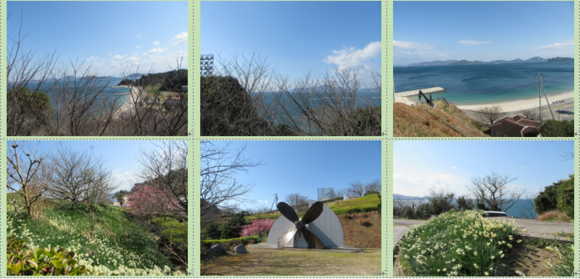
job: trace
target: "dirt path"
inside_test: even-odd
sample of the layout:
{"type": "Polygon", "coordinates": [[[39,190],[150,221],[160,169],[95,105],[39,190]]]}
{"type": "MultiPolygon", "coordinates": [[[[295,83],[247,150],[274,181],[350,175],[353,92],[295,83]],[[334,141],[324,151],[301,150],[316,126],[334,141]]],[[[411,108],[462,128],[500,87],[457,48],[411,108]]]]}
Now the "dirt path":
{"type": "Polygon", "coordinates": [[[363,276],[367,275],[378,276],[381,272],[381,254],[380,249],[363,249],[363,252],[357,253],[342,253],[323,251],[317,251],[312,249],[306,250],[284,250],[254,249],[248,246],[248,253],[241,255],[232,254],[208,260],[201,260],[201,276],[288,276],[292,275],[309,276],[323,275],[344,276],[363,276]]]}

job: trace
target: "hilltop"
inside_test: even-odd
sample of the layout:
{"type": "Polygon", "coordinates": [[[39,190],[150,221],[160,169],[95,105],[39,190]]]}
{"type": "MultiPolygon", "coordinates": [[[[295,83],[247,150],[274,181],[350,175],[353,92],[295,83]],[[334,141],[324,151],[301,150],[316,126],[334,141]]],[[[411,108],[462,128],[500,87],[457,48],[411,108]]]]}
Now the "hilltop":
{"type": "Polygon", "coordinates": [[[394,103],[393,110],[394,120],[393,131],[393,135],[397,137],[488,137],[489,135],[485,134],[482,129],[483,127],[481,123],[468,117],[452,103],[445,108],[442,101],[434,101],[437,105],[435,109],[427,105],[420,105],[413,107],[403,103],[394,103]]]}

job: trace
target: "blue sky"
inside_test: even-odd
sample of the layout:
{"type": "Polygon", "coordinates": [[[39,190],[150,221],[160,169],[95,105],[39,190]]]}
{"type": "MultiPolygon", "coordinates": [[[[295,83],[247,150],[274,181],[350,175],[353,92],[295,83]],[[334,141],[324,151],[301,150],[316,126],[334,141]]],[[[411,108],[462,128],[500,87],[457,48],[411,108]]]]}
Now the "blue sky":
{"type": "Polygon", "coordinates": [[[440,60],[477,60],[481,61],[527,59],[537,56],[548,58],[560,56],[573,57],[574,25],[574,1],[523,2],[491,1],[474,2],[468,1],[435,1],[431,2],[395,1],[393,5],[393,65],[406,65],[412,63],[440,60]]]}
{"type": "MultiPolygon", "coordinates": [[[[148,151],[160,150],[155,144],[159,145],[159,142],[143,141],[26,141],[26,145],[38,150],[39,154],[44,154],[54,152],[62,144],[69,145],[72,149],[82,152],[86,151],[90,152],[90,146],[93,146],[94,156],[103,160],[105,168],[109,170],[120,186],[116,191],[123,190],[130,190],[134,183],[137,183],[145,181],[140,176],[142,165],[138,160],[142,150],[148,151]]],[[[7,146],[10,147],[12,142],[8,141],[7,146]]]]}
{"type": "Polygon", "coordinates": [[[364,75],[368,74],[368,69],[380,70],[381,58],[381,1],[335,2],[313,2],[305,1],[283,2],[273,1],[269,2],[253,1],[228,2],[220,1],[202,1],[200,9],[200,31],[201,54],[213,54],[227,60],[233,55],[250,57],[254,53],[258,53],[267,58],[276,67],[278,74],[289,75],[293,78],[301,78],[309,71],[316,77],[331,71],[333,66],[361,68],[364,75]]]}
{"type": "Polygon", "coordinates": [[[135,66],[141,63],[140,72],[164,72],[176,67],[176,58],[184,56],[182,69],[187,67],[188,39],[188,16],[187,1],[166,1],[162,2],[138,1],[119,2],[115,1],[83,2],[55,1],[43,2],[7,1],[7,9],[10,16],[6,25],[9,38],[17,39],[22,14],[22,34],[30,33],[23,43],[23,50],[30,50],[38,56],[55,51],[59,59],[59,67],[71,61],[84,62],[98,69],[100,75],[120,76],[117,67],[135,66]]]}
{"type": "MultiPolygon", "coordinates": [[[[359,181],[366,184],[381,178],[381,141],[236,141],[230,143],[230,147],[233,151],[246,144],[246,149],[243,155],[246,159],[262,162],[262,165],[250,169],[246,172],[239,172],[236,176],[236,181],[253,184],[253,189],[246,197],[248,201],[239,207],[250,209],[256,209],[271,206],[277,192],[279,201],[284,201],[285,195],[293,193],[299,193],[311,199],[317,200],[317,188],[335,188],[335,191],[348,187],[351,182],[359,181]]],[[[224,142],[214,141],[214,144],[223,146],[224,142]]]]}
{"type": "Polygon", "coordinates": [[[439,189],[447,189],[457,195],[462,195],[470,193],[466,187],[470,185],[471,178],[485,176],[494,171],[501,175],[508,175],[517,179],[507,185],[512,189],[522,188],[531,192],[537,191],[538,187],[549,186],[562,179],[567,179],[570,174],[574,174],[574,160],[563,160],[562,153],[574,150],[573,141],[394,141],[393,150],[393,193],[409,196],[428,196],[428,189],[432,186],[439,189]]]}

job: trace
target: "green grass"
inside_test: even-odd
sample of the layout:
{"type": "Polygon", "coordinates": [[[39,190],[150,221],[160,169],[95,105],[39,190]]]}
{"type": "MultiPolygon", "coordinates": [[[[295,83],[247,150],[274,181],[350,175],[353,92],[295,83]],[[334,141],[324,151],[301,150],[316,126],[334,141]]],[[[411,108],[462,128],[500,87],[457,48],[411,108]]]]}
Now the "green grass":
{"type": "Polygon", "coordinates": [[[330,206],[330,208],[334,211],[336,215],[349,214],[360,212],[378,211],[378,206],[381,202],[378,194],[372,194],[370,195],[347,201],[330,206]]]}
{"type": "Polygon", "coordinates": [[[481,211],[466,211],[458,212],[452,210],[417,226],[414,226],[406,232],[405,236],[398,245],[401,249],[399,258],[402,269],[407,275],[418,276],[494,276],[497,270],[506,264],[510,253],[521,242],[515,222],[508,222],[492,219],[483,218],[481,211]]]}
{"type": "MultiPolygon", "coordinates": [[[[68,250],[75,251],[80,264],[86,265],[91,274],[153,275],[170,274],[169,268],[171,264],[167,257],[159,251],[155,235],[147,231],[146,221],[130,215],[118,207],[102,205],[97,205],[95,217],[96,223],[94,232],[91,232],[87,206],[79,203],[72,208],[68,202],[55,201],[46,199],[42,202],[49,203],[43,210],[43,214],[34,221],[23,214],[24,209],[19,207],[18,214],[10,203],[7,212],[7,224],[8,234],[26,241],[29,248],[61,247],[68,250]]],[[[183,229],[178,227],[165,230],[183,233],[183,229]]],[[[173,225],[171,221],[163,221],[161,227],[173,225]]]]}
{"type": "Polygon", "coordinates": [[[573,275],[574,271],[574,250],[573,245],[568,246],[564,246],[556,244],[556,245],[546,247],[546,249],[557,252],[560,260],[558,262],[554,262],[550,260],[545,264],[553,270],[555,276],[566,277],[573,275]]]}

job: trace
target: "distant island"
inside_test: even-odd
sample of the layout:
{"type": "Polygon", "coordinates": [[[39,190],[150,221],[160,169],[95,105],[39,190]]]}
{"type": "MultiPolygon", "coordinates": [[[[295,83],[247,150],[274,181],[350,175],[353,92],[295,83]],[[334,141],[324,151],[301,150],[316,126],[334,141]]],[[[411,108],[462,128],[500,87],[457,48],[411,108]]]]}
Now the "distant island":
{"type": "Polygon", "coordinates": [[[574,61],[574,59],[573,58],[563,57],[555,57],[557,58],[552,58],[548,60],[548,62],[552,62],[569,61],[574,61]]]}
{"type": "Polygon", "coordinates": [[[519,59],[509,60],[497,60],[485,62],[481,61],[457,60],[450,60],[442,61],[440,60],[424,62],[416,63],[409,64],[408,66],[431,66],[454,65],[460,65],[483,64],[494,64],[517,63],[526,63],[549,62],[574,61],[573,58],[564,57],[560,57],[552,58],[548,59],[540,57],[533,57],[526,60],[519,59]]]}

